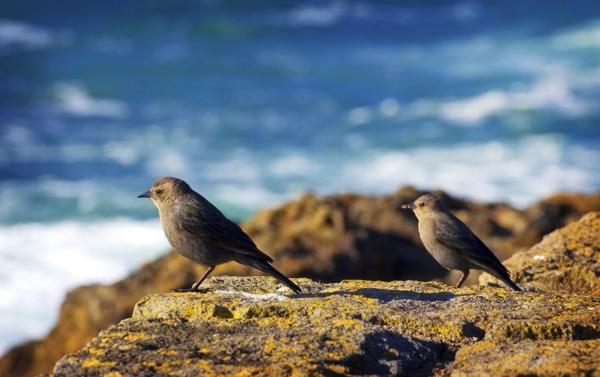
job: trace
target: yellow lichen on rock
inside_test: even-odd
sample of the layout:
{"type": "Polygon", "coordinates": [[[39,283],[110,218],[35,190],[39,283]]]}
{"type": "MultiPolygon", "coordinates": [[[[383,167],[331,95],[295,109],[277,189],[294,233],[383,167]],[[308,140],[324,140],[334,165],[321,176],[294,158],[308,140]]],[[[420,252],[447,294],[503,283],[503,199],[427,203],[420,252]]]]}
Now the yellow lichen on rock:
{"type": "Polygon", "coordinates": [[[116,361],[108,361],[102,362],[95,358],[89,358],[84,361],[82,365],[83,368],[98,367],[107,367],[105,366],[111,367],[115,365],[116,365],[116,361]]]}
{"type": "MultiPolygon", "coordinates": [[[[577,221],[570,224],[549,234],[539,243],[527,251],[516,254],[504,262],[516,281],[522,284],[529,290],[568,294],[600,296],[600,232],[600,212],[590,212],[577,221]]],[[[497,284],[494,278],[484,273],[480,278],[481,284],[497,284]]]]}
{"type": "MultiPolygon", "coordinates": [[[[393,375],[398,374],[447,375],[451,369],[460,375],[471,375],[465,363],[471,355],[495,366],[496,351],[506,355],[511,364],[497,365],[501,373],[527,374],[532,360],[544,360],[534,367],[542,374],[550,367],[557,368],[557,363],[544,356],[553,345],[566,345],[566,356],[581,351],[584,362],[580,369],[589,371],[594,351],[589,347],[599,340],[600,300],[592,297],[559,296],[540,293],[522,293],[492,287],[472,286],[459,289],[438,283],[405,281],[386,282],[350,280],[335,284],[324,284],[302,279],[303,295],[285,295],[276,291],[264,292],[270,277],[241,278],[215,277],[206,281],[207,293],[173,293],[149,295],[140,300],[131,318],[109,328],[77,354],[63,358],[55,367],[55,375],[75,376],[84,371],[89,377],[117,371],[125,375],[144,374],[190,376],[201,375],[218,376],[250,374],[254,376],[333,375],[393,375]],[[526,346],[523,352],[513,345],[526,346]]],[[[573,366],[571,361],[563,365],[573,366]]]]}
{"type": "Polygon", "coordinates": [[[600,376],[600,340],[594,340],[573,342],[563,341],[543,341],[523,340],[515,342],[492,342],[485,340],[463,348],[457,352],[455,361],[447,366],[445,375],[455,377],[472,377],[489,376],[510,377],[519,375],[536,376],[567,376],[596,377],[600,376]]]}

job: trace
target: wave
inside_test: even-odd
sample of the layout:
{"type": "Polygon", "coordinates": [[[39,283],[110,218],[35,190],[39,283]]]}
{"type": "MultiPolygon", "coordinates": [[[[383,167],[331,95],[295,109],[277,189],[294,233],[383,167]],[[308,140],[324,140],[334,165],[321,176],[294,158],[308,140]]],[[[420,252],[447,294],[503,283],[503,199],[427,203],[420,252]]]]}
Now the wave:
{"type": "Polygon", "coordinates": [[[335,1],[328,4],[320,5],[304,5],[291,10],[287,16],[287,20],[291,25],[302,26],[327,26],[335,23],[351,14],[351,10],[347,2],[335,1]]]}
{"type": "Polygon", "coordinates": [[[56,223],[30,223],[4,226],[0,227],[0,308],[3,317],[0,323],[0,354],[12,346],[25,340],[44,336],[57,319],[59,308],[66,292],[79,285],[97,283],[111,283],[125,277],[143,263],[152,260],[169,249],[158,220],[139,221],[123,218],[89,223],[70,221],[56,223]]]}
{"type": "Polygon", "coordinates": [[[600,20],[597,19],[579,26],[563,31],[553,36],[552,43],[554,47],[562,50],[585,49],[600,49],[600,20]]]}
{"type": "Polygon", "coordinates": [[[469,125],[481,124],[485,119],[505,112],[512,111],[544,110],[561,114],[566,116],[573,117],[584,115],[590,107],[586,102],[575,95],[567,80],[561,76],[558,75],[542,79],[527,90],[516,92],[511,92],[496,90],[489,91],[473,97],[459,100],[440,103],[435,114],[449,121],[460,124],[469,125]]]}
{"type": "Polygon", "coordinates": [[[97,99],[92,97],[82,88],[75,85],[64,83],[56,83],[53,88],[54,94],[58,102],[60,109],[71,115],[83,117],[98,116],[120,119],[126,117],[129,111],[127,105],[119,101],[107,99],[97,99]]]}
{"type": "Polygon", "coordinates": [[[481,8],[478,4],[466,1],[429,7],[425,10],[409,5],[403,5],[335,0],[326,2],[308,2],[296,6],[286,11],[270,11],[263,21],[272,22],[279,25],[286,25],[294,27],[322,27],[331,26],[345,21],[374,22],[379,24],[383,22],[395,24],[410,25],[439,24],[450,22],[467,22],[478,18],[481,12],[481,8]]]}
{"type": "Polygon", "coordinates": [[[585,192],[596,190],[600,187],[600,177],[596,174],[597,169],[591,161],[600,161],[600,152],[597,148],[569,145],[560,134],[549,134],[548,135],[530,136],[517,141],[491,141],[481,144],[465,143],[452,146],[440,146],[420,147],[408,150],[377,153],[361,162],[348,166],[343,171],[338,183],[344,187],[353,187],[362,192],[390,192],[403,185],[409,184],[424,189],[435,189],[440,188],[454,195],[482,201],[504,201],[519,207],[530,205],[533,201],[560,191],[585,192]]]}
{"type": "Polygon", "coordinates": [[[5,19],[0,21],[0,54],[3,55],[11,51],[19,51],[36,49],[52,45],[55,41],[55,36],[48,30],[29,24],[5,19]]]}
{"type": "MultiPolygon", "coordinates": [[[[579,81],[575,78],[570,78],[560,75],[555,75],[542,78],[527,89],[521,86],[520,90],[510,91],[494,89],[469,97],[447,100],[419,99],[407,104],[401,104],[394,98],[385,98],[377,105],[356,107],[347,111],[347,120],[350,126],[362,125],[386,117],[404,121],[432,118],[437,118],[455,125],[472,126],[482,126],[486,120],[495,116],[501,116],[513,112],[538,111],[544,111],[571,118],[581,117],[594,111],[595,104],[590,104],[588,100],[577,95],[579,81]]],[[[584,81],[581,86],[587,85],[584,81]]]]}

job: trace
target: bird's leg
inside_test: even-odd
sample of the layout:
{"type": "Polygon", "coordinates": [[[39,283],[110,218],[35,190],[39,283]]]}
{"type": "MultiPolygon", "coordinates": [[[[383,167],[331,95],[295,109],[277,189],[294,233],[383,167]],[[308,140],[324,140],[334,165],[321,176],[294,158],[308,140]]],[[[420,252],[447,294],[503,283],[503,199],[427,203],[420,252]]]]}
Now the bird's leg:
{"type": "Polygon", "coordinates": [[[467,278],[469,274],[470,271],[468,270],[464,271],[460,271],[462,272],[462,277],[461,277],[456,285],[457,288],[460,288],[461,286],[467,278]]]}
{"type": "Polygon", "coordinates": [[[208,268],[208,269],[204,274],[199,281],[194,284],[191,288],[191,291],[197,291],[199,286],[201,285],[201,284],[206,278],[214,269],[216,267],[212,266],[208,268]]]}
{"type": "Polygon", "coordinates": [[[191,288],[186,288],[170,290],[173,292],[183,293],[184,292],[197,292],[206,293],[209,289],[210,288],[200,289],[199,288],[200,284],[204,281],[207,276],[213,271],[215,267],[213,266],[214,267],[209,267],[200,280],[194,284],[193,284],[191,288]]]}

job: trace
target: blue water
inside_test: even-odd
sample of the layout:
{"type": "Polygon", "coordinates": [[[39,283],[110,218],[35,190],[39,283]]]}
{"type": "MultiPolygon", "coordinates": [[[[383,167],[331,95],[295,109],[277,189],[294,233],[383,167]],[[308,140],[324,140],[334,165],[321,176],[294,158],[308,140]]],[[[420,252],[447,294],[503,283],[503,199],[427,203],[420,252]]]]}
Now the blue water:
{"type": "Polygon", "coordinates": [[[114,281],[168,249],[151,202],[135,198],[157,178],[168,174],[184,179],[231,217],[240,221],[259,208],[275,206],[308,190],[324,195],[350,191],[368,194],[387,194],[408,183],[423,189],[441,188],[457,196],[478,200],[499,200],[523,207],[557,191],[590,192],[600,190],[600,6],[597,1],[424,1],[396,2],[374,1],[189,1],[103,2],[3,0],[0,4],[0,315],[0,352],[29,337],[40,337],[50,328],[65,292],[77,284],[114,281]]]}

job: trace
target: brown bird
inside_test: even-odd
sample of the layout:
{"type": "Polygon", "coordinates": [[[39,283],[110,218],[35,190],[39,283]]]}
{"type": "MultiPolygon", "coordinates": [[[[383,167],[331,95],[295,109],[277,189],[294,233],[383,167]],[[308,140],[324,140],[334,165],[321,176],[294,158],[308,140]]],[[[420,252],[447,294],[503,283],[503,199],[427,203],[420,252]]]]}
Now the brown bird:
{"type": "Polygon", "coordinates": [[[421,239],[428,252],[446,269],[459,271],[463,274],[456,286],[459,287],[463,284],[471,269],[482,270],[494,276],[516,291],[522,291],[511,279],[508,271],[491,251],[465,224],[452,214],[440,200],[433,195],[427,194],[420,197],[412,203],[403,205],[402,208],[413,210],[418,220],[418,227],[421,239]]]}
{"type": "Polygon", "coordinates": [[[234,261],[257,269],[274,277],[297,293],[302,292],[300,288],[271,265],[273,259],[258,249],[249,236],[236,224],[224,216],[218,209],[202,196],[190,188],[188,184],[182,180],[170,177],[163,177],[154,182],[150,190],[139,195],[138,198],[151,198],[158,209],[162,227],[171,246],[188,259],[208,267],[208,269],[198,282],[191,287],[191,291],[196,291],[208,275],[213,271],[216,266],[230,261],[234,261]]]}

